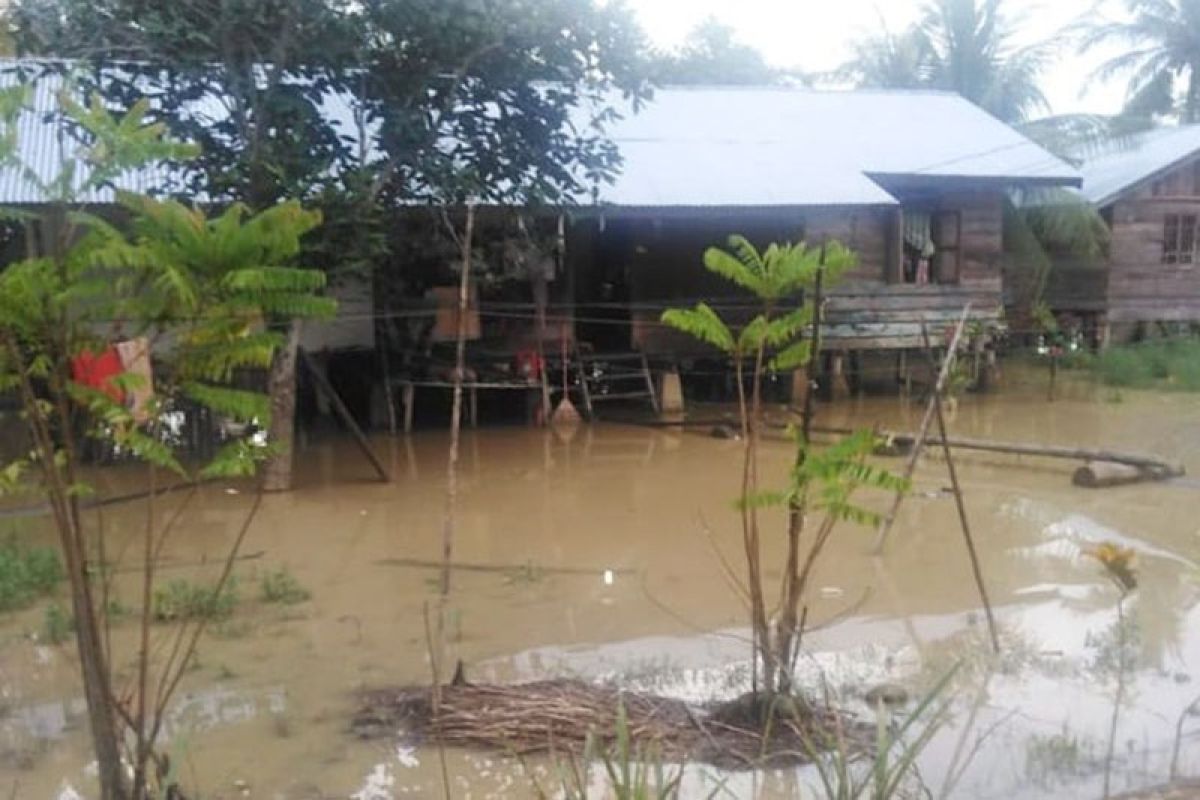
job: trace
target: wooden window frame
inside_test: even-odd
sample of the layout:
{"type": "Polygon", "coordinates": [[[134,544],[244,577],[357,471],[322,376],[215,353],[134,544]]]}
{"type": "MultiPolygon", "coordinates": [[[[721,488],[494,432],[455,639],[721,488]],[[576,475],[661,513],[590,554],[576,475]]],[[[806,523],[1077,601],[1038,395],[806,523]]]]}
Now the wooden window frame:
{"type": "Polygon", "coordinates": [[[1198,235],[1197,227],[1200,222],[1200,215],[1190,214],[1171,213],[1164,215],[1161,264],[1191,266],[1197,263],[1198,235]]]}
{"type": "Polygon", "coordinates": [[[961,282],[962,256],[962,210],[941,210],[933,212],[931,224],[931,235],[935,249],[934,262],[931,266],[930,283],[934,285],[955,285],[961,282]],[[944,237],[947,220],[953,225],[953,235],[949,240],[944,237]],[[944,267],[949,262],[951,275],[946,275],[944,267]]]}

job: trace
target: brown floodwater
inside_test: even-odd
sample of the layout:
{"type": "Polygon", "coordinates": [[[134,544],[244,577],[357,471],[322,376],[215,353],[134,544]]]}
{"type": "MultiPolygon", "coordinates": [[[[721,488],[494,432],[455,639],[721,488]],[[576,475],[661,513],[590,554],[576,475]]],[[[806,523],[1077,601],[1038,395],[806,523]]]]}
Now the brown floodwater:
{"type": "MultiPolygon", "coordinates": [[[[943,462],[926,457],[881,559],[868,555],[874,531],[849,525],[839,529],[817,570],[801,678],[855,706],[864,690],[882,681],[899,682],[916,695],[961,660],[949,694],[954,708],[920,759],[920,775],[934,797],[1098,797],[1115,687],[1117,592],[1083,550],[1104,540],[1135,548],[1141,588],[1125,603],[1136,660],[1121,710],[1112,780],[1114,791],[1162,783],[1167,777],[1178,718],[1200,690],[1200,483],[1192,479],[1103,490],[1073,488],[1069,462],[963,452],[957,460],[987,583],[1001,625],[1005,656],[989,662],[984,624],[943,462]]],[[[455,571],[448,621],[451,658],[462,658],[473,680],[517,681],[556,676],[619,680],[626,685],[702,701],[738,694],[748,682],[745,615],[720,561],[737,563],[740,533],[730,500],[737,486],[740,443],[680,429],[608,423],[582,426],[570,437],[518,426],[464,432],[454,559],[489,569],[455,571]]],[[[313,439],[302,452],[299,490],[265,499],[237,567],[237,611],[206,635],[171,713],[166,742],[182,780],[199,797],[362,798],[441,796],[437,754],[402,741],[359,741],[347,731],[358,689],[429,681],[423,608],[435,599],[437,571],[420,564],[440,558],[447,435],[432,429],[405,438],[373,437],[394,476],[390,485],[373,481],[369,466],[344,438],[313,439]],[[259,578],[283,566],[313,594],[308,601],[287,607],[260,600],[259,578]]],[[[93,782],[73,647],[39,642],[45,603],[0,617],[0,795],[21,797],[92,796],[93,782]]],[[[1193,395],[1099,390],[1064,385],[1053,404],[1036,383],[961,401],[950,425],[961,436],[1135,450],[1182,463],[1200,476],[1200,399],[1193,395]]],[[[253,499],[239,485],[207,485],[169,542],[164,578],[210,579],[253,499]]],[[[546,763],[522,766],[493,753],[450,752],[448,765],[454,797],[532,797],[528,768],[553,785],[546,763]]],[[[794,797],[817,781],[810,769],[724,775],[692,765],[685,774],[685,796],[794,797]]],[[[870,398],[820,407],[822,425],[912,429],[923,408],[894,398],[870,398]]],[[[103,509],[110,550],[140,535],[145,506],[133,503],[103,509]]],[[[1178,760],[1180,774],[1200,774],[1200,720],[1188,718],[1178,760]]],[[[118,621],[113,634],[118,669],[126,672],[135,654],[133,623],[118,621]]],[[[765,444],[764,476],[783,475],[791,455],[782,441],[765,444]]],[[[27,541],[46,537],[43,520],[20,515],[0,522],[27,541]]],[[[96,482],[113,491],[136,485],[139,472],[118,468],[100,473],[96,482]]],[[[779,576],[781,552],[771,548],[765,558],[769,577],[779,576]]],[[[129,573],[116,586],[126,605],[136,600],[129,573]]],[[[882,509],[884,497],[866,494],[864,504],[882,509]]]]}

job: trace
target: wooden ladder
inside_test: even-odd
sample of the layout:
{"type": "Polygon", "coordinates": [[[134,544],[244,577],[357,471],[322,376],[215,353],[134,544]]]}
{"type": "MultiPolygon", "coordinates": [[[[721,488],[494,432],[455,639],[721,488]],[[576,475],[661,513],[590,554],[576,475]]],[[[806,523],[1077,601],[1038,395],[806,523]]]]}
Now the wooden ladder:
{"type": "Polygon", "coordinates": [[[584,353],[576,347],[575,356],[578,383],[588,419],[595,419],[595,405],[600,402],[643,399],[648,401],[655,414],[659,413],[659,401],[647,358],[642,352],[596,353],[584,353]]]}

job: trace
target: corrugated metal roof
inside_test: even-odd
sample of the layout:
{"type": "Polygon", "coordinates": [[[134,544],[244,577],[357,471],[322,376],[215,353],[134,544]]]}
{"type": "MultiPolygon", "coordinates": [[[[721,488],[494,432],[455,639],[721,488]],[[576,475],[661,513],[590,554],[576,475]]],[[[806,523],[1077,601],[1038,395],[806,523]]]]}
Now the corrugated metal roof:
{"type": "MultiPolygon", "coordinates": [[[[38,184],[49,184],[60,177],[64,161],[75,161],[74,183],[78,191],[90,176],[79,142],[68,136],[59,136],[60,127],[49,120],[58,108],[57,97],[63,86],[61,76],[46,73],[33,83],[27,109],[21,113],[17,123],[17,136],[21,167],[11,166],[0,168],[0,203],[12,205],[42,203],[48,201],[38,184]]],[[[172,170],[165,165],[152,165],[142,169],[126,171],[114,183],[122,189],[141,192],[162,188],[167,184],[172,170]]],[[[81,194],[77,199],[89,203],[110,203],[116,199],[112,188],[101,188],[81,194]]],[[[15,72],[4,71],[0,73],[0,87],[8,88],[18,84],[19,78],[15,72]]]]}
{"type": "Polygon", "coordinates": [[[1110,151],[1087,160],[1080,169],[1085,179],[1080,195],[1097,206],[1107,205],[1126,191],[1183,160],[1200,152],[1200,124],[1156,129],[1117,142],[1110,151]]]}
{"type": "MultiPolygon", "coordinates": [[[[894,204],[897,200],[869,177],[878,174],[997,180],[1007,182],[1078,183],[1079,175],[1073,168],[957,95],[934,92],[831,92],[777,88],[661,88],[641,110],[609,124],[607,130],[625,160],[614,183],[598,187],[599,202],[632,207],[871,205],[894,204]]],[[[56,126],[48,123],[62,79],[47,74],[35,82],[32,109],[20,117],[19,143],[23,156],[42,180],[56,175],[63,154],[73,158],[78,146],[69,141],[60,144],[56,126]]],[[[122,174],[115,183],[122,189],[141,191],[177,187],[183,170],[165,165],[122,174]]],[[[0,204],[45,202],[35,185],[14,168],[0,169],[0,204]]],[[[325,110],[343,135],[354,136],[353,115],[344,98],[332,97],[325,110]]],[[[196,102],[195,117],[210,119],[225,112],[215,97],[196,102]]],[[[114,192],[104,188],[83,199],[90,202],[111,202],[114,192]]],[[[14,85],[13,62],[0,73],[0,85],[14,85]]],[[[580,109],[579,125],[587,124],[587,109],[580,109]]]]}
{"type": "Polygon", "coordinates": [[[884,174],[1026,182],[1079,183],[1078,171],[958,95],[936,92],[886,91],[835,92],[777,88],[661,88],[641,112],[611,124],[607,130],[625,159],[621,176],[600,191],[600,200],[623,206],[692,206],[894,204],[895,199],[867,176],[884,174]]]}
{"type": "MultiPolygon", "coordinates": [[[[52,182],[60,173],[64,159],[75,160],[75,186],[82,187],[89,174],[80,143],[69,136],[60,136],[62,128],[54,119],[60,109],[57,98],[64,85],[63,76],[57,71],[45,69],[49,63],[38,60],[0,59],[0,87],[11,87],[23,81],[22,71],[34,76],[27,110],[19,117],[17,136],[20,160],[37,179],[32,181],[22,167],[0,167],[0,205],[37,204],[49,201],[37,184],[52,182]]],[[[109,186],[91,190],[78,196],[80,202],[101,204],[115,202],[115,189],[142,193],[178,191],[186,186],[189,170],[185,164],[159,163],[122,173],[109,186]]],[[[331,92],[323,100],[322,109],[347,144],[354,147],[358,136],[352,108],[345,98],[331,92]]],[[[184,111],[194,120],[206,124],[226,117],[229,112],[218,96],[207,94],[190,103],[184,111]]],[[[378,154],[370,147],[367,157],[374,158],[378,154]]],[[[206,198],[198,195],[194,200],[204,202],[206,198]]],[[[87,98],[77,97],[77,101],[84,103],[87,98]]]]}

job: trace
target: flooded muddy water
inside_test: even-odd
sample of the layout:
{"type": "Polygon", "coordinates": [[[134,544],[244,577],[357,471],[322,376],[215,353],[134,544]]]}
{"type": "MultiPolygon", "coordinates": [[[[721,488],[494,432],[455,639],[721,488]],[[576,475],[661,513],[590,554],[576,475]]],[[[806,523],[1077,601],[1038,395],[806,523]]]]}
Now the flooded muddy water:
{"type": "MultiPolygon", "coordinates": [[[[920,760],[920,775],[934,797],[1098,797],[1115,687],[1117,593],[1084,549],[1105,540],[1135,548],[1141,586],[1125,605],[1136,658],[1118,728],[1113,791],[1153,785],[1167,779],[1178,718],[1200,690],[1200,484],[1191,479],[1102,490],[1073,488],[1069,462],[963,452],[959,466],[985,575],[1003,632],[1004,657],[990,663],[984,626],[943,462],[926,457],[881,559],[869,556],[872,530],[840,527],[817,573],[801,675],[807,685],[837,693],[850,705],[879,681],[898,682],[918,694],[957,661],[964,662],[952,685],[954,710],[920,760]]],[[[516,681],[558,676],[606,679],[704,702],[746,689],[748,674],[745,616],[720,561],[739,562],[740,532],[731,502],[737,484],[739,443],[688,430],[610,424],[582,425],[571,438],[526,428],[479,429],[463,436],[455,560],[475,568],[455,571],[449,621],[452,658],[462,658],[472,680],[516,681]]],[[[202,797],[440,797],[440,770],[435,753],[400,741],[358,741],[347,732],[358,689],[429,681],[423,607],[435,597],[444,497],[446,435],[426,430],[405,438],[375,437],[372,442],[394,472],[392,484],[373,482],[370,465],[342,439],[313,440],[303,451],[299,490],[265,500],[236,571],[240,603],[204,640],[173,711],[167,742],[184,783],[202,797]],[[260,576],[284,565],[311,593],[311,600],[286,607],[259,598],[260,576]]],[[[91,796],[90,759],[72,646],[39,642],[45,604],[0,616],[0,793],[18,797],[91,796]]],[[[1200,399],[1193,395],[1067,391],[1052,404],[1034,387],[963,399],[950,424],[962,436],[1151,452],[1200,476],[1200,399]]],[[[169,544],[165,578],[210,579],[251,503],[243,485],[207,485],[169,544]]],[[[455,797],[534,797],[529,770],[552,784],[546,763],[518,764],[494,753],[450,752],[448,768],[455,797]]],[[[685,796],[796,797],[816,779],[805,770],[723,775],[689,766],[685,796]]],[[[921,415],[920,404],[877,398],[821,407],[821,425],[912,429],[921,415]]],[[[134,502],[102,511],[113,547],[139,533],[144,508],[134,502]]],[[[1200,718],[1184,720],[1178,772],[1200,774],[1200,718]]],[[[119,622],[113,631],[119,669],[127,670],[135,654],[134,625],[119,622]]],[[[0,522],[22,540],[45,538],[44,520],[17,516],[0,522]]],[[[770,442],[763,475],[782,474],[792,456],[783,442],[770,442]]],[[[97,478],[111,488],[131,485],[137,474],[116,469],[97,478]]],[[[766,555],[768,576],[779,576],[781,550],[766,555]]],[[[117,587],[127,604],[136,598],[129,574],[117,587]]],[[[882,509],[883,496],[866,496],[865,503],[882,509]]]]}

